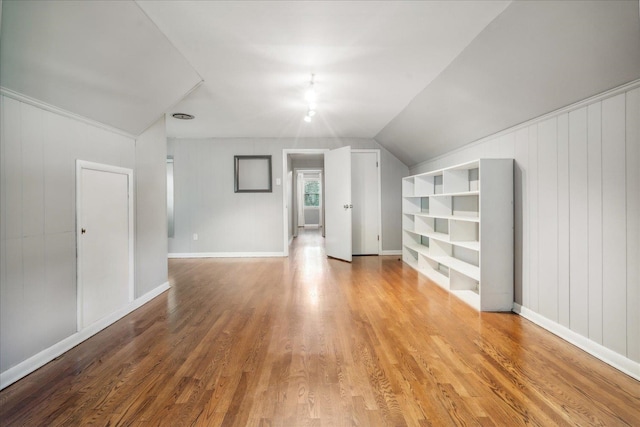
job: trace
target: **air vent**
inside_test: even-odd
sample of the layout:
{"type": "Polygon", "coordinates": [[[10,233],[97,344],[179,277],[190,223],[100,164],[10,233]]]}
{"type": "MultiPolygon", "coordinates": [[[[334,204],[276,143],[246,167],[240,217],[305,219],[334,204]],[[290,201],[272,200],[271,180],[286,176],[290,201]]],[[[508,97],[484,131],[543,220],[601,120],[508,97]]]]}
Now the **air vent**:
{"type": "Polygon", "coordinates": [[[177,119],[184,120],[190,120],[195,118],[195,116],[190,114],[184,113],[175,113],[171,116],[177,119]]]}

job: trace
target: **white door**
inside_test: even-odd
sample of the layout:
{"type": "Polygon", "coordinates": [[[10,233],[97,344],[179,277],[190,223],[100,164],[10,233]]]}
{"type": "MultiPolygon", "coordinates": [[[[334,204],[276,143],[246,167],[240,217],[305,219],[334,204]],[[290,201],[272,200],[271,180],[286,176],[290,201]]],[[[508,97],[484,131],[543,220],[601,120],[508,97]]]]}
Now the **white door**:
{"type": "Polygon", "coordinates": [[[327,255],[331,257],[351,262],[352,258],[352,214],[351,191],[351,147],[348,146],[326,152],[324,161],[325,179],[325,222],[326,232],[325,247],[327,255]]]}
{"type": "Polygon", "coordinates": [[[352,200],[353,204],[352,221],[352,235],[353,255],[379,255],[379,213],[378,158],[378,153],[373,151],[359,152],[354,150],[351,154],[352,164],[352,200]]]}
{"type": "Polygon", "coordinates": [[[78,297],[78,330],[82,329],[126,306],[133,298],[133,223],[132,222],[132,170],[78,161],[78,176],[78,297]]]}

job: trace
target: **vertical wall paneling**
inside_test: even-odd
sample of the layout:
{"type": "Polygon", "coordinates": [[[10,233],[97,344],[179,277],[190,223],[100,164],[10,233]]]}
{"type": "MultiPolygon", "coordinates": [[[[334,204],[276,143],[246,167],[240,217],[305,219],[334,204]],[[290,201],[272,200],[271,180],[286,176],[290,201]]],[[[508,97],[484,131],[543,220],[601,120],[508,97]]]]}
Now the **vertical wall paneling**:
{"type": "Polygon", "coordinates": [[[29,236],[42,235],[44,231],[44,192],[43,159],[43,110],[24,103],[21,106],[22,163],[22,183],[23,223],[22,236],[29,236]]]}
{"type": "Polygon", "coordinates": [[[602,187],[603,239],[602,243],[603,275],[603,328],[603,344],[621,354],[626,354],[626,236],[626,170],[625,147],[625,99],[624,93],[602,101],[602,187]]]}
{"type": "Polygon", "coordinates": [[[570,300],[570,328],[583,336],[588,336],[589,330],[589,313],[588,309],[589,299],[589,275],[586,267],[589,263],[588,240],[588,168],[587,145],[587,108],[585,107],[574,111],[569,114],[569,202],[570,209],[569,216],[569,228],[570,250],[569,254],[570,300]]]}
{"type": "MultiPolygon", "coordinates": [[[[2,213],[0,217],[0,226],[4,231],[1,242],[0,305],[0,384],[6,385],[7,378],[13,378],[35,368],[27,359],[73,336],[76,331],[76,255],[75,232],[75,159],[79,158],[126,167],[133,167],[135,150],[132,139],[85,123],[3,95],[1,99],[2,126],[0,130],[2,213]]],[[[151,254],[141,238],[139,250],[151,254]]],[[[157,259],[159,263],[166,264],[166,253],[157,259]]],[[[164,166],[164,155],[158,155],[157,161],[164,166]]],[[[167,239],[163,232],[159,239],[167,239]]]]}
{"type": "Polygon", "coordinates": [[[73,142],[81,139],[73,134],[73,130],[69,129],[73,122],[68,118],[52,114],[45,114],[43,118],[43,130],[46,140],[43,150],[45,159],[44,166],[44,185],[45,233],[75,233],[75,214],[73,210],[75,205],[75,160],[71,153],[73,142]]]}
{"type": "Polygon", "coordinates": [[[5,238],[22,238],[22,173],[21,169],[22,163],[21,126],[21,108],[19,102],[9,98],[5,98],[4,105],[4,126],[3,133],[4,143],[5,201],[5,238]]]}
{"type": "Polygon", "coordinates": [[[538,284],[539,292],[538,296],[539,304],[538,312],[551,320],[558,321],[558,176],[557,117],[541,122],[538,126],[538,212],[539,217],[538,228],[538,284]]]}
{"type": "Polygon", "coordinates": [[[45,277],[44,294],[42,298],[45,302],[41,318],[46,320],[47,340],[51,345],[76,332],[77,325],[76,254],[76,237],[75,232],[45,234],[45,277]]]}
{"type": "Polygon", "coordinates": [[[167,220],[167,149],[164,116],[139,136],[135,144],[135,179],[136,217],[135,235],[136,240],[135,251],[135,295],[137,299],[167,281],[167,244],[168,239],[167,220]]]}
{"type": "Polygon", "coordinates": [[[570,327],[570,283],[569,260],[570,255],[569,236],[569,229],[570,225],[569,220],[570,211],[569,198],[569,150],[568,146],[569,118],[568,112],[558,117],[557,130],[557,145],[558,161],[557,168],[558,183],[557,187],[558,221],[558,322],[566,327],[570,327]]]}
{"type": "Polygon", "coordinates": [[[627,233],[627,357],[640,363],[640,238],[640,109],[640,87],[626,94],[626,167],[627,233]]]}
{"type": "Polygon", "coordinates": [[[3,108],[1,113],[3,117],[2,138],[2,168],[3,206],[2,227],[5,231],[3,238],[3,268],[0,295],[0,346],[2,353],[0,359],[0,371],[21,360],[24,356],[23,341],[25,336],[24,331],[23,301],[22,236],[22,174],[21,170],[22,160],[21,131],[20,120],[21,113],[20,102],[3,97],[3,108]],[[10,346],[4,343],[16,343],[10,346]]]}
{"type": "Polygon", "coordinates": [[[538,312],[538,285],[539,281],[538,276],[539,255],[538,232],[539,223],[538,218],[539,195],[538,190],[538,124],[528,127],[528,140],[529,150],[528,154],[529,166],[528,180],[529,186],[529,223],[530,227],[529,232],[529,263],[530,267],[529,272],[529,281],[530,285],[529,292],[529,307],[534,311],[538,312]]]}
{"type": "MultiPolygon", "coordinates": [[[[6,160],[5,151],[5,144],[6,138],[4,134],[5,130],[4,121],[4,116],[5,108],[4,106],[5,98],[0,96],[0,170],[0,218],[6,218],[6,178],[5,174],[6,170],[5,158],[6,160]]],[[[6,226],[5,221],[0,221],[0,241],[4,242],[6,238],[6,226]]]]}
{"type": "Polygon", "coordinates": [[[25,358],[24,343],[26,339],[24,317],[23,273],[22,256],[23,249],[22,244],[22,239],[6,239],[5,244],[5,257],[6,271],[3,275],[6,279],[2,287],[0,303],[0,314],[2,322],[0,326],[0,336],[2,340],[2,357],[0,357],[0,369],[3,371],[19,362],[25,358]]]}
{"type": "Polygon", "coordinates": [[[273,181],[282,175],[282,149],[328,149],[348,145],[355,148],[381,149],[381,202],[383,209],[382,246],[384,250],[396,250],[400,247],[401,235],[401,207],[400,178],[408,174],[408,168],[384,149],[374,139],[348,138],[344,139],[326,138],[300,139],[288,138],[211,138],[202,140],[184,139],[168,139],[168,151],[174,158],[175,217],[174,228],[174,237],[169,239],[169,257],[176,257],[197,253],[201,256],[228,256],[239,253],[271,256],[283,253],[286,224],[283,217],[283,206],[282,193],[287,190],[285,185],[274,185],[273,193],[233,193],[233,155],[272,155],[273,181]],[[193,240],[193,234],[198,234],[198,240],[193,240]],[[398,247],[394,246],[397,237],[398,247]]]}
{"type": "Polygon", "coordinates": [[[26,354],[32,355],[51,345],[48,338],[48,327],[49,319],[44,316],[47,302],[45,298],[46,290],[44,239],[44,234],[40,234],[23,238],[23,305],[23,319],[25,332],[29,339],[24,341],[26,354]]]}
{"type": "Polygon", "coordinates": [[[603,286],[602,277],[603,273],[602,256],[602,132],[602,103],[598,102],[587,107],[588,165],[588,272],[589,278],[588,282],[589,292],[588,300],[589,320],[589,338],[597,343],[602,344],[602,302],[603,286]]]}
{"type": "Polygon", "coordinates": [[[640,360],[640,220],[640,80],[491,136],[412,168],[411,174],[417,174],[461,163],[464,159],[487,157],[486,152],[497,158],[514,157],[515,259],[515,302],[522,306],[521,314],[557,334],[575,342],[578,346],[629,373],[637,373],[640,360]],[[513,150],[505,141],[513,135],[513,150]],[[588,338],[584,342],[573,334],[588,338]]]}
{"type": "Polygon", "coordinates": [[[528,235],[529,229],[528,219],[529,218],[527,198],[528,194],[528,177],[527,173],[528,167],[528,128],[523,128],[516,132],[515,137],[514,155],[515,159],[514,168],[514,211],[515,251],[514,255],[515,261],[514,299],[519,304],[526,306],[529,304],[529,247],[528,249],[529,239],[528,235]]]}

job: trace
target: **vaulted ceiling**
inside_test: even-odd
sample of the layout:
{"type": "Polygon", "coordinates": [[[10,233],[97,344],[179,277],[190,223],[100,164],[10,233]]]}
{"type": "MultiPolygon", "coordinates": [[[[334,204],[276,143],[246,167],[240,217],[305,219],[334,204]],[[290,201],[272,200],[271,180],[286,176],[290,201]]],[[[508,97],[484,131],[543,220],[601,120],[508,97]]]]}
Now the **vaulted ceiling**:
{"type": "Polygon", "coordinates": [[[167,135],[177,137],[351,137],[374,138],[410,166],[487,135],[613,87],[640,78],[640,20],[637,1],[450,1],[314,2],[100,1],[3,1],[0,52],[0,84],[4,88],[137,135],[162,115],[179,111],[197,115],[194,121],[167,120],[167,135]],[[310,124],[302,120],[306,112],[303,95],[312,72],[317,76],[318,113],[310,124]]]}
{"type": "Polygon", "coordinates": [[[2,18],[0,48],[0,83],[2,87],[45,103],[136,135],[142,132],[202,81],[198,73],[135,3],[131,1],[6,1],[2,1],[2,18]]]}

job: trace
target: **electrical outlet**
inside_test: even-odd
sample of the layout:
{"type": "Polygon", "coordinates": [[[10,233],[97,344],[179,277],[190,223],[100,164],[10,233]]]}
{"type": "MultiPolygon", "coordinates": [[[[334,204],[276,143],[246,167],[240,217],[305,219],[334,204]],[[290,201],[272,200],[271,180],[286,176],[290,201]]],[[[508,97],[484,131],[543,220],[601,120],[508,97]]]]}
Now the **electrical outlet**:
{"type": "Polygon", "coordinates": [[[198,235],[199,234],[195,233],[193,235],[193,240],[196,241],[198,240],[198,235]]]}

